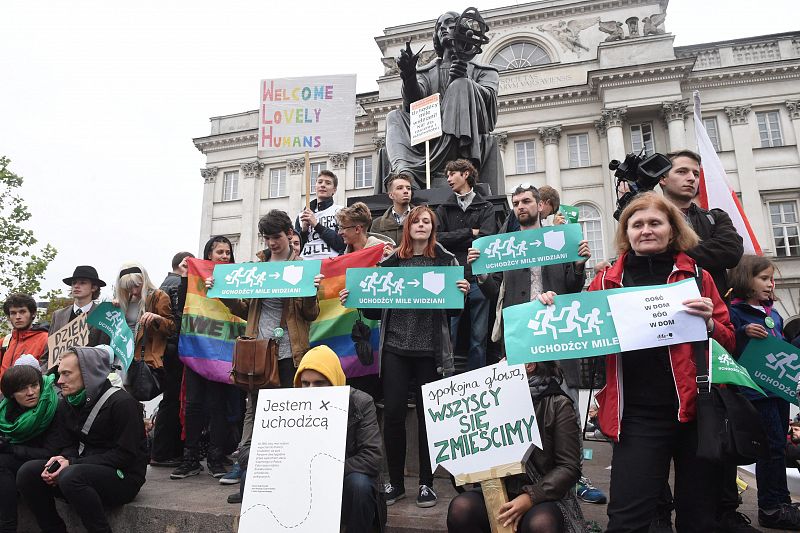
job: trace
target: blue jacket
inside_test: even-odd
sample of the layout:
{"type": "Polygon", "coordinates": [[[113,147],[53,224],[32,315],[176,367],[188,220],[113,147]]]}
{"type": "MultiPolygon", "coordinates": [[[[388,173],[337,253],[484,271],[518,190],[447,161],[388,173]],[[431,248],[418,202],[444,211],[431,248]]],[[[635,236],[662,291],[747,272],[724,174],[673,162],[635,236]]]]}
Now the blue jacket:
{"type": "MultiPolygon", "coordinates": [[[[764,327],[770,335],[774,336],[781,340],[785,340],[783,333],[783,319],[772,306],[773,301],[762,302],[769,315],[740,299],[733,299],[729,309],[731,321],[734,325],[736,338],[736,349],[735,358],[738,359],[744,351],[750,339],[745,332],[745,327],[749,324],[758,324],[764,327]],[[770,328],[766,326],[765,320],[768,315],[774,320],[774,327],[770,328]]],[[[740,391],[749,399],[765,398],[756,392],[744,387],[740,387],[740,391]]],[[[768,397],[774,398],[780,397],[765,389],[768,397]]]]}

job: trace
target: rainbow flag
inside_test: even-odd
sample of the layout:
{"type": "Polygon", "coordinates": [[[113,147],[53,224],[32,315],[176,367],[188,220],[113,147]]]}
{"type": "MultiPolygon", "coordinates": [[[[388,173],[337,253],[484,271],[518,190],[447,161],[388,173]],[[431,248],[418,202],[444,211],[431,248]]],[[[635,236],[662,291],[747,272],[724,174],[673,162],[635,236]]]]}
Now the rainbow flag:
{"type": "Polygon", "coordinates": [[[371,329],[371,339],[373,348],[374,362],[369,366],[362,365],[357,356],[351,336],[352,327],[358,317],[358,310],[345,308],[340,303],[338,294],[345,286],[345,273],[348,268],[375,266],[381,259],[384,246],[373,246],[359,251],[322,261],[321,272],[325,277],[321,284],[320,299],[320,315],[311,325],[309,340],[311,347],[324,344],[328,346],[339,356],[344,372],[348,378],[378,374],[379,321],[363,320],[371,329]]]}
{"type": "Polygon", "coordinates": [[[244,335],[247,321],[236,316],[217,298],[208,298],[204,280],[212,275],[215,263],[207,260],[189,259],[187,263],[188,267],[188,286],[180,333],[178,350],[180,358],[186,366],[207,379],[223,383],[230,383],[229,373],[232,367],[232,360],[235,341],[238,336],[244,335]]]}

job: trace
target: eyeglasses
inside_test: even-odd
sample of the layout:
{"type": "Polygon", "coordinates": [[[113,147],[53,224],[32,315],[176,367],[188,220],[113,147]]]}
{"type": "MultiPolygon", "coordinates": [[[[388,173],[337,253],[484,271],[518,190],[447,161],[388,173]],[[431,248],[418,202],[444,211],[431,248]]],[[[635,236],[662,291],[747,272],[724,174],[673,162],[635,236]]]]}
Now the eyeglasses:
{"type": "Polygon", "coordinates": [[[532,184],[528,182],[526,182],[517,186],[514,191],[514,194],[517,194],[528,191],[531,191],[535,193],[539,190],[532,184]]]}

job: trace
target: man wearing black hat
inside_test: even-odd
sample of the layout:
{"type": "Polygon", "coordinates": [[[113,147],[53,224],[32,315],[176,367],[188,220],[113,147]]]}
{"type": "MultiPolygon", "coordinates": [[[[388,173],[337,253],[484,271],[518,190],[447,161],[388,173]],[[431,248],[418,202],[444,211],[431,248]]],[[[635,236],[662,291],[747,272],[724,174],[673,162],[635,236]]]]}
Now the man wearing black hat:
{"type": "MultiPolygon", "coordinates": [[[[107,284],[99,278],[96,269],[91,266],[84,265],[76,267],[72,276],[64,279],[64,283],[72,288],[70,292],[73,299],[73,305],[58,310],[54,312],[49,331],[53,334],[70,322],[82,314],[89,315],[96,307],[95,300],[99,297],[101,288],[107,284]]],[[[92,347],[102,344],[110,344],[110,338],[100,330],[89,325],[89,341],[86,345],[92,347]]],[[[45,352],[43,361],[39,361],[44,365],[47,365],[47,354],[45,352]]]]}

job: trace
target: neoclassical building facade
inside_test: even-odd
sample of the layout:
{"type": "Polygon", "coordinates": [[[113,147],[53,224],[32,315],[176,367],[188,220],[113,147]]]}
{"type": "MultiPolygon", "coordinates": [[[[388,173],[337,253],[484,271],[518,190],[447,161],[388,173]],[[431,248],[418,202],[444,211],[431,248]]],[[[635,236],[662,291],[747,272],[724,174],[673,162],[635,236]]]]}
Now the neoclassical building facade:
{"type": "MultiPolygon", "coordinates": [[[[562,202],[580,207],[582,225],[596,260],[616,257],[613,241],[616,194],[608,163],[632,151],[665,152],[684,147],[696,149],[694,122],[690,102],[693,91],[699,91],[703,103],[702,119],[764,252],[775,258],[782,276],[778,284],[779,308],[786,318],[800,314],[800,31],[796,32],[677,47],[669,30],[668,0],[548,0],[483,11],[491,40],[477,61],[494,65],[500,70],[498,134],[505,170],[506,192],[522,183],[549,184],[561,191],[562,202]]],[[[238,257],[252,257],[260,245],[256,228],[259,216],[276,207],[295,215],[304,203],[303,156],[262,157],[256,152],[258,111],[252,111],[212,118],[210,135],[194,138],[194,144],[206,157],[206,167],[201,170],[204,190],[200,238],[202,244],[212,234],[227,234],[236,244],[238,257]]],[[[348,198],[372,194],[387,114],[401,105],[401,83],[395,59],[406,42],[431,50],[433,19],[386,29],[375,40],[383,56],[384,73],[377,81],[377,91],[358,94],[354,149],[352,153],[312,154],[312,175],[325,167],[336,173],[340,181],[336,200],[344,205],[348,198]]],[[[419,60],[427,64],[432,54],[419,60]]]]}

